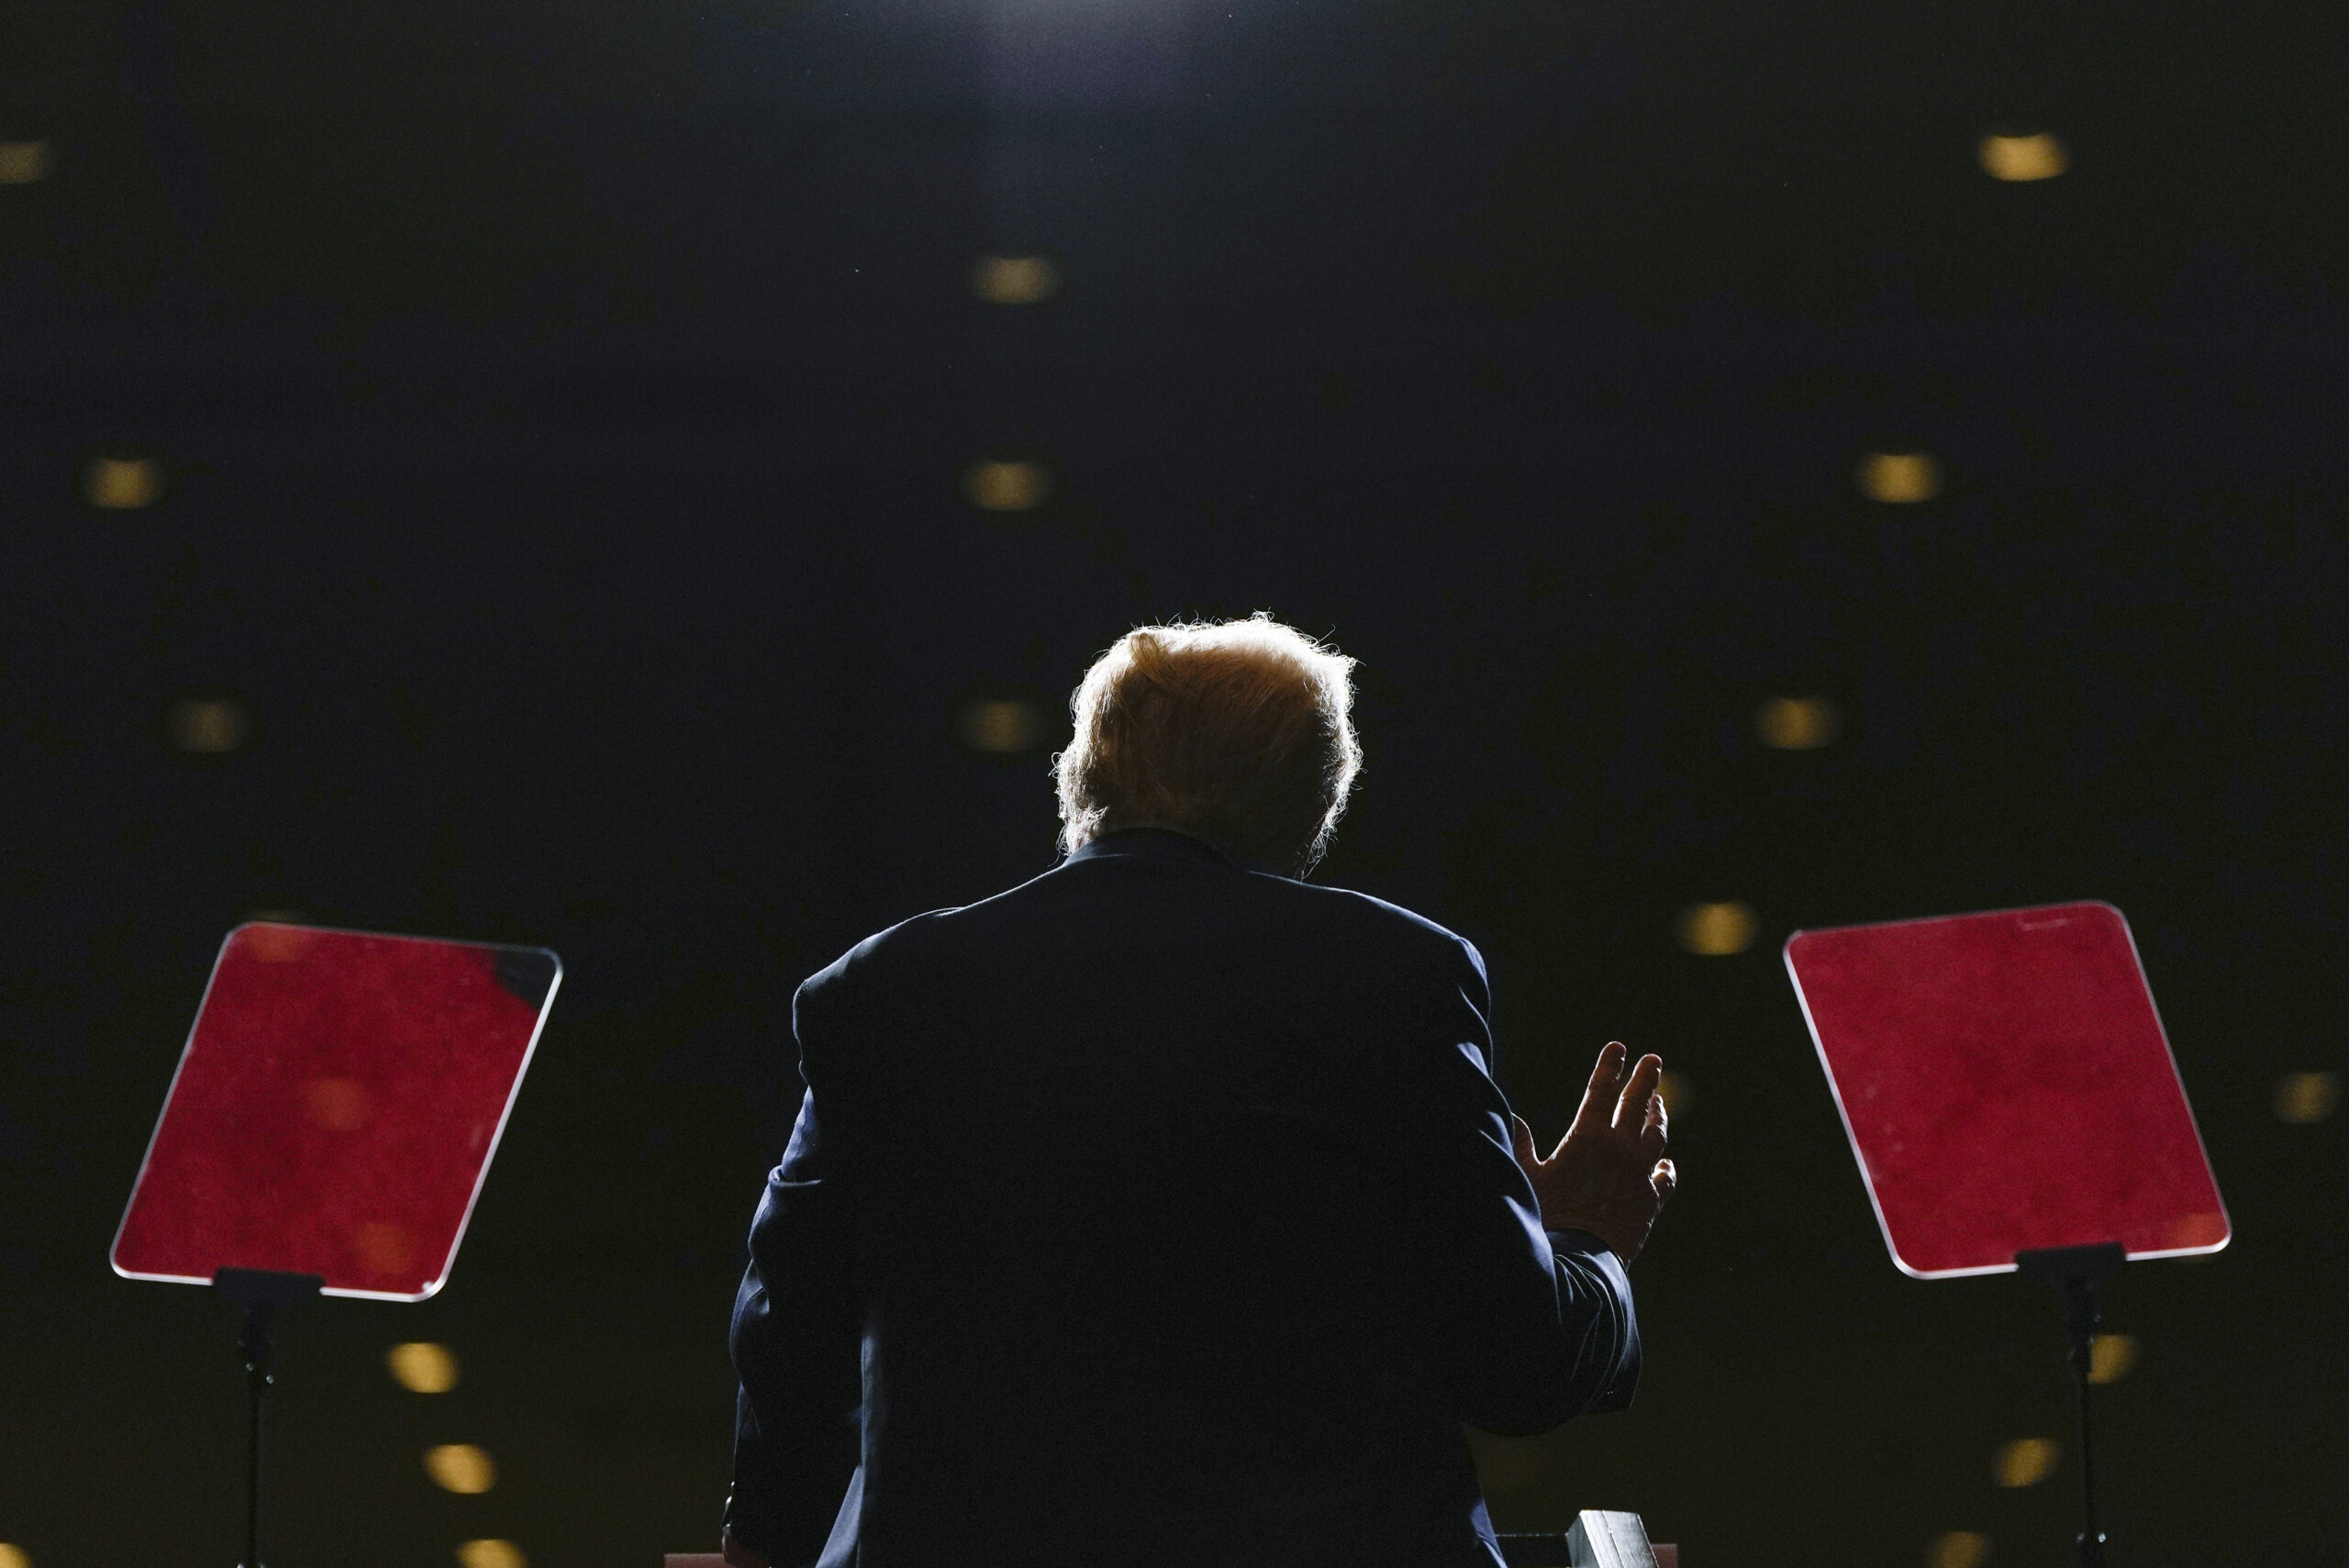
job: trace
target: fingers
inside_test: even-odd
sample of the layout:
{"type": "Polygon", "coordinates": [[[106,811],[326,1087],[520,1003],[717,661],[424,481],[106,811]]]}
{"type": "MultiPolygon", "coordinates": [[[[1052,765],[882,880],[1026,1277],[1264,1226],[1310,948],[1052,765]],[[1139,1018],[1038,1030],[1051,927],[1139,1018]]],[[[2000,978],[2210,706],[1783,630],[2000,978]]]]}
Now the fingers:
{"type": "Polygon", "coordinates": [[[1649,1097],[1645,1118],[1639,1133],[1639,1146],[1643,1159],[1651,1164],[1661,1159],[1668,1141],[1668,1114],[1660,1092],[1649,1097]]]}
{"type": "Polygon", "coordinates": [[[1620,1091],[1627,1049],[1621,1042],[1609,1042],[1602,1050],[1598,1058],[1585,1095],[1575,1118],[1574,1130],[1607,1125],[1620,1091]]]}
{"type": "Polygon", "coordinates": [[[1619,1097],[1610,1116],[1610,1125],[1624,1130],[1636,1130],[1647,1121],[1650,1104],[1661,1077],[1662,1063],[1659,1056],[1650,1053],[1640,1058],[1622,1084],[1619,1097]]]}

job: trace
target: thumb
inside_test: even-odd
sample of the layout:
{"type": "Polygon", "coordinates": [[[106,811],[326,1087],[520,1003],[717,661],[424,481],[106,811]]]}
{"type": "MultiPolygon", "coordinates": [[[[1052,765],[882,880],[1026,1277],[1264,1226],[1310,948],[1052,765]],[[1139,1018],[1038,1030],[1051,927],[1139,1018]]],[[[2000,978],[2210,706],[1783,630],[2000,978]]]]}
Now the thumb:
{"type": "Polygon", "coordinates": [[[1533,1135],[1529,1124],[1521,1118],[1511,1112],[1510,1119],[1512,1128],[1512,1150],[1520,1164],[1530,1167],[1539,1162],[1533,1135]]]}
{"type": "Polygon", "coordinates": [[[1672,1197],[1676,1190],[1676,1169],[1670,1159],[1658,1161],[1652,1173],[1651,1184],[1656,1195],[1659,1208],[1672,1197]]]}

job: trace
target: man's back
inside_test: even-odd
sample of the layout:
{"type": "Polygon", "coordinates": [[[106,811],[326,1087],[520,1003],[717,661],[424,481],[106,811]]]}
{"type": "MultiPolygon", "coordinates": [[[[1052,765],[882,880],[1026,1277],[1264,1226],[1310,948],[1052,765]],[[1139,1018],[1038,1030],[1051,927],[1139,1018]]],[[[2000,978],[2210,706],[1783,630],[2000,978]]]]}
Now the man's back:
{"type": "Polygon", "coordinates": [[[1531,1430],[1627,1395],[1638,1355],[1620,1266],[1589,1238],[1542,1237],[1486,1071],[1484,976],[1465,943],[1390,905],[1243,870],[1182,835],[1138,830],[1097,840],[1055,872],[985,903],[910,921],[863,945],[803,988],[796,1018],[810,1094],[795,1149],[763,1209],[735,1342],[750,1405],[736,1512],[782,1563],[810,1527],[743,1489],[806,1507],[863,1467],[826,1560],[885,1565],[992,1562],[1468,1564],[1492,1562],[1458,1421],[1531,1430]],[[862,1444],[817,1436],[846,1413],[815,1407],[855,1396],[862,1353],[862,1444]]]}

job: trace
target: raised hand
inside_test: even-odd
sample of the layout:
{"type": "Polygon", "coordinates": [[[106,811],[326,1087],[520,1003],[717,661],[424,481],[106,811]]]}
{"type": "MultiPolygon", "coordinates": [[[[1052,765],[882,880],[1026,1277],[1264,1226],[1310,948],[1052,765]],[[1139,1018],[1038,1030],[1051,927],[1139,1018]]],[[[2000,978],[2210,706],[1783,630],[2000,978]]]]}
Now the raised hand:
{"type": "Polygon", "coordinates": [[[1648,1053],[1627,1067],[1628,1050],[1621,1042],[1609,1042],[1601,1052],[1573,1124],[1546,1160],[1537,1153],[1531,1127],[1512,1115],[1515,1156],[1531,1182],[1546,1229],[1575,1229],[1598,1236],[1628,1266],[1642,1250],[1658,1213],[1675,1189],[1677,1173],[1664,1154],[1667,1140],[1665,1110],[1656,1091],[1662,1071],[1661,1058],[1648,1053]]]}

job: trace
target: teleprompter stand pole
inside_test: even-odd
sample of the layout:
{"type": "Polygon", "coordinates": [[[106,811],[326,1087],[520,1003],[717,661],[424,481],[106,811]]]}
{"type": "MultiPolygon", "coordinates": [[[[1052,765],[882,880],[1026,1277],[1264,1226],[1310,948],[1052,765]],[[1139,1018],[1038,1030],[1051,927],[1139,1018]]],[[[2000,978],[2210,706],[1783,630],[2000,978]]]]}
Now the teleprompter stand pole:
{"type": "Polygon", "coordinates": [[[2076,1544],[2078,1568],[2103,1568],[2105,1539],[2098,1520],[2091,1410],[2090,1377],[2093,1334],[2100,1320],[2097,1284],[2118,1272],[2125,1258],[2119,1242],[2018,1252],[2014,1257],[2021,1273],[2061,1291],[2065,1297],[2065,1320],[2076,1400],[2084,1524],[2076,1544]]]}
{"type": "Polygon", "coordinates": [[[318,1296],[324,1281],[319,1275],[223,1268],[216,1272],[213,1283],[217,1294],[242,1313],[240,1348],[247,1375],[249,1414],[245,1545],[239,1568],[262,1568],[260,1532],[264,1402],[273,1382],[271,1329],[277,1308],[318,1296]]]}

